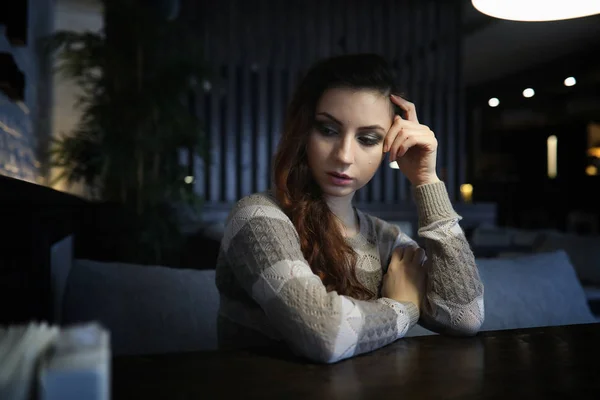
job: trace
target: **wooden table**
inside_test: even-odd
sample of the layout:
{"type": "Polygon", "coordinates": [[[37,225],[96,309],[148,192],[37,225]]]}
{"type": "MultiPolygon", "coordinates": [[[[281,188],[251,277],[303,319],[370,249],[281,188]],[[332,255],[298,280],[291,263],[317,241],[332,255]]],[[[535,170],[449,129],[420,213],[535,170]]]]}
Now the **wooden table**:
{"type": "Polygon", "coordinates": [[[113,362],[113,399],[234,399],[238,398],[325,399],[409,399],[443,398],[447,399],[532,398],[600,398],[600,324],[568,326],[485,332],[470,338],[432,336],[401,339],[379,350],[331,365],[314,364],[274,351],[206,352],[146,356],[114,357],[113,362]]]}

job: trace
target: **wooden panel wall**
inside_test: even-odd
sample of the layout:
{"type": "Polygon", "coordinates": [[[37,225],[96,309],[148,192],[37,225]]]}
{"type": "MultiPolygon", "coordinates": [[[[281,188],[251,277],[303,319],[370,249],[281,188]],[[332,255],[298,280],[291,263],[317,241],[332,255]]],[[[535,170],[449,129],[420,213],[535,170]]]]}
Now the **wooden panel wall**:
{"type": "MultiPolygon", "coordinates": [[[[460,75],[459,2],[412,0],[250,0],[190,1],[183,6],[188,18],[199,28],[207,60],[217,73],[204,88],[199,89],[196,110],[204,120],[210,145],[208,161],[196,160],[195,190],[204,195],[209,204],[231,203],[250,193],[264,190],[270,186],[271,158],[276,148],[286,105],[299,78],[314,61],[327,56],[358,52],[375,52],[383,55],[392,62],[399,75],[408,98],[416,104],[421,122],[430,126],[437,135],[440,145],[438,163],[440,176],[446,181],[451,197],[456,200],[459,184],[464,183],[465,155],[464,123],[462,118],[463,90],[460,75]]],[[[391,204],[410,200],[410,186],[402,174],[383,166],[370,184],[357,195],[358,203],[391,204]]]]}

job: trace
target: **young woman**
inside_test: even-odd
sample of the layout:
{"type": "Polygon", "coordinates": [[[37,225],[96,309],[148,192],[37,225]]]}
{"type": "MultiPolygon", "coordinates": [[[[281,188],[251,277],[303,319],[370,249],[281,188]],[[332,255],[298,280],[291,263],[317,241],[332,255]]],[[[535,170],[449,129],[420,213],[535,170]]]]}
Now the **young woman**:
{"type": "Polygon", "coordinates": [[[318,362],[330,363],[379,348],[400,338],[416,323],[440,333],[474,335],[484,320],[483,289],[471,250],[458,223],[460,218],[453,209],[444,184],[436,175],[437,142],[433,132],[419,122],[414,105],[398,95],[391,69],[381,57],[367,54],[334,57],[320,62],[311,69],[299,84],[286,115],[284,129],[274,161],[274,188],[267,192],[251,195],[240,200],[229,214],[217,266],[216,279],[221,298],[218,325],[219,344],[223,349],[269,345],[286,346],[296,354],[318,362]],[[418,210],[419,235],[425,241],[425,251],[395,226],[352,207],[354,193],[371,180],[387,153],[411,183],[418,210]]]}

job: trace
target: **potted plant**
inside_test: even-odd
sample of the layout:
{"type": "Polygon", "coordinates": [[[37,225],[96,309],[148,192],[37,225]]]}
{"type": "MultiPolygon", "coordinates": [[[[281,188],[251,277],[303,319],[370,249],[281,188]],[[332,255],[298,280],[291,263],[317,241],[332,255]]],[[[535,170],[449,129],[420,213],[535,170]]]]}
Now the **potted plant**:
{"type": "Polygon", "coordinates": [[[58,31],[48,39],[48,48],[57,53],[58,73],[74,81],[83,89],[77,105],[81,111],[81,117],[75,129],[53,141],[50,151],[50,164],[62,171],[57,179],[84,183],[93,199],[110,204],[118,204],[123,214],[129,216],[127,238],[119,237],[118,245],[128,253],[121,258],[140,263],[161,263],[177,252],[182,240],[175,208],[189,204],[197,210],[201,202],[184,178],[189,175],[188,168],[180,163],[180,151],[187,151],[206,156],[201,122],[190,108],[189,97],[195,90],[194,85],[204,80],[208,74],[198,40],[187,24],[174,18],[172,6],[169,18],[160,12],[161,7],[151,7],[141,0],[104,0],[105,30],[102,34],[58,31]]]}

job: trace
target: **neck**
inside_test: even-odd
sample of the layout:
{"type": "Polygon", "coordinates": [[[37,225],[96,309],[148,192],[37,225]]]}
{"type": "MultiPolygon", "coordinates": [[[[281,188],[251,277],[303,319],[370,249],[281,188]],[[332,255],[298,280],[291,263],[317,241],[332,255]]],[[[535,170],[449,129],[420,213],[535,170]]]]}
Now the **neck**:
{"type": "Polygon", "coordinates": [[[340,221],[340,227],[342,231],[351,234],[356,233],[358,226],[352,203],[353,195],[342,197],[325,196],[325,200],[328,206],[333,213],[340,221]]]}

